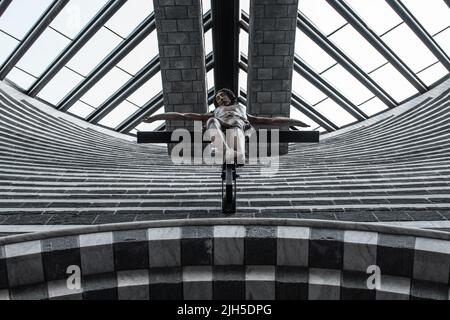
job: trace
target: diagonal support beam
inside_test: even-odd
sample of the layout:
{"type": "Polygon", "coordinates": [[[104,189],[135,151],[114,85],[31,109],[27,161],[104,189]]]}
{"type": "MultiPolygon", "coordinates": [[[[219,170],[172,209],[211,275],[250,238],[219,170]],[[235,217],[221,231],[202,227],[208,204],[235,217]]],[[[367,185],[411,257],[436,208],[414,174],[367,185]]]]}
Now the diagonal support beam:
{"type": "Polygon", "coordinates": [[[211,0],[211,9],[214,23],[213,34],[213,48],[215,64],[214,73],[216,92],[221,89],[226,88],[237,93],[239,88],[239,29],[240,11],[239,0],[211,0]]]}
{"type": "Polygon", "coordinates": [[[398,107],[398,103],[385,91],[366,73],[355,63],[347,56],[319,30],[314,25],[302,12],[298,12],[298,18],[297,25],[305,34],[334,59],[345,69],[364,85],[369,90],[385,104],[390,108],[398,107]]]}
{"type": "Polygon", "coordinates": [[[386,60],[390,63],[414,86],[420,93],[424,93],[428,91],[427,87],[413,71],[389,48],[376,33],[371,30],[365,23],[350,7],[344,0],[326,0],[343,18],[347,20],[349,24],[359,32],[378,52],[384,56],[386,60]]]}
{"type": "Polygon", "coordinates": [[[127,1],[121,0],[119,1],[115,0],[110,0],[91,21],[68,46],[53,62],[45,71],[42,75],[31,87],[28,92],[28,95],[35,98],[39,93],[55,76],[83,47],[103,26],[127,1]]]}
{"type": "Polygon", "coordinates": [[[428,48],[444,66],[450,72],[450,58],[445,52],[437,43],[433,38],[420,23],[407,8],[401,1],[395,0],[385,0],[391,7],[403,20],[428,48]]]}
{"type": "Polygon", "coordinates": [[[295,71],[302,75],[306,79],[309,81],[317,88],[348,112],[359,121],[367,120],[368,116],[350,101],[341,93],[325,79],[314,71],[300,58],[296,54],[295,58],[294,67],[295,71]]]}
{"type": "Polygon", "coordinates": [[[127,55],[134,49],[149,35],[156,29],[154,14],[151,14],[133,31],[127,39],[126,39],[109,54],[85,79],[76,87],[58,104],[57,109],[61,111],[67,111],[100,80],[110,71],[127,55]]]}
{"type": "MultiPolygon", "coordinates": [[[[333,123],[328,119],[321,114],[311,105],[306,101],[302,98],[293,92],[292,91],[292,96],[291,105],[321,126],[329,132],[331,132],[339,129],[339,127],[333,123]]],[[[240,67],[243,71],[248,72],[248,68],[247,64],[248,62],[247,57],[241,54],[241,60],[240,67]]],[[[241,90],[239,99],[242,104],[247,105],[247,94],[241,90]]]]}
{"type": "Polygon", "coordinates": [[[158,56],[157,56],[142,69],[131,79],[126,83],[114,94],[108,99],[95,111],[86,119],[92,123],[97,124],[119,105],[135,92],[143,85],[160,71],[160,60],[158,56]]]}
{"type": "MultiPolygon", "coordinates": [[[[155,15],[152,13],[131,33],[129,37],[125,40],[108,55],[91,73],[58,104],[57,109],[61,111],[67,111],[102,78],[111,70],[127,55],[135,48],[151,33],[156,29],[155,15]]],[[[209,12],[204,15],[203,19],[205,32],[212,28],[212,24],[211,13],[209,12]]]]}
{"type": "Polygon", "coordinates": [[[46,29],[69,2],[69,0],[55,0],[49,7],[46,11],[29,32],[21,43],[14,51],[9,57],[0,69],[0,80],[4,80],[5,78],[14,67],[26,53],[29,49],[42,34],[46,29]]]}
{"type": "Polygon", "coordinates": [[[11,4],[12,0],[2,0],[0,3],[0,17],[1,17],[9,6],[11,4]]]}
{"type": "MultiPolygon", "coordinates": [[[[156,112],[163,106],[164,106],[163,93],[161,92],[157,95],[146,104],[118,126],[115,130],[124,133],[128,133],[140,124],[144,118],[152,115],[156,112]]],[[[205,65],[208,73],[214,67],[213,54],[209,54],[206,58],[205,65]]],[[[210,90],[208,93],[208,101],[214,100],[214,90],[210,90]]]]}

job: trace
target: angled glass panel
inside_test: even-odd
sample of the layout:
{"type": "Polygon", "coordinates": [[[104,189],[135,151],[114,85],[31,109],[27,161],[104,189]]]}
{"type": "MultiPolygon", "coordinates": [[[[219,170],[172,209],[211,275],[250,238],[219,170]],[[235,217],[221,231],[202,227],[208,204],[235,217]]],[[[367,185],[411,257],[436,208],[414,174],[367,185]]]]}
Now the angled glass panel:
{"type": "Polygon", "coordinates": [[[211,8],[211,0],[202,0],[202,5],[203,15],[208,12],[211,8]]]}
{"type": "Polygon", "coordinates": [[[345,0],[354,10],[368,25],[377,35],[381,35],[402,22],[402,20],[391,7],[387,4],[385,0],[345,0]]]}
{"type": "Polygon", "coordinates": [[[370,75],[380,86],[398,102],[401,102],[406,99],[417,93],[417,89],[402,76],[391,64],[388,64],[377,70],[370,75]]]}
{"type": "Polygon", "coordinates": [[[435,36],[434,38],[436,41],[445,52],[450,56],[450,28],[449,28],[435,36]]]}
{"type": "Polygon", "coordinates": [[[95,15],[107,2],[107,0],[71,0],[68,4],[55,19],[50,26],[73,40],[77,35],[91,20],[95,15]]]}
{"type": "Polygon", "coordinates": [[[373,93],[366,88],[366,87],[355,78],[340,65],[337,65],[332,68],[326,71],[322,76],[332,84],[336,88],[348,98],[353,104],[358,105],[369,99],[373,96],[373,93]]]}
{"type": "Polygon", "coordinates": [[[345,110],[340,107],[340,106],[330,99],[327,99],[322,102],[314,107],[316,110],[335,124],[340,127],[356,122],[358,120],[355,118],[345,110]]]}
{"type": "Polygon", "coordinates": [[[213,88],[215,87],[214,70],[215,69],[211,69],[207,74],[207,88],[213,88]]]}
{"type": "Polygon", "coordinates": [[[336,63],[336,61],[332,58],[321,48],[313,41],[307,36],[298,28],[296,34],[295,53],[297,54],[315,70],[319,73],[321,73],[336,63]]]}
{"type": "Polygon", "coordinates": [[[127,0],[123,7],[104,25],[122,37],[125,38],[148,16],[153,12],[153,0],[127,0]]]}
{"type": "Polygon", "coordinates": [[[242,9],[245,13],[249,14],[250,12],[250,0],[242,0],[240,1],[240,5],[241,11],[242,9]]]}
{"type": "Polygon", "coordinates": [[[119,125],[125,120],[139,110],[136,106],[127,101],[124,101],[118,106],[104,118],[99,122],[99,124],[113,129],[117,127],[119,125]]]}
{"type": "Polygon", "coordinates": [[[402,24],[382,37],[382,40],[412,69],[415,73],[435,62],[437,59],[432,53],[414,33],[406,24],[402,24]]]}
{"type": "Polygon", "coordinates": [[[18,86],[22,88],[27,88],[33,84],[37,79],[37,78],[21,70],[16,67],[14,67],[9,73],[6,79],[12,82],[18,86]]]}
{"type": "Polygon", "coordinates": [[[69,67],[86,76],[90,73],[90,71],[102,61],[122,40],[122,39],[112,32],[106,29],[107,28],[103,28],[98,31],[86,45],[75,55],[67,65],[69,67]]]}
{"type": "Polygon", "coordinates": [[[158,46],[157,33],[153,32],[148,36],[117,65],[117,66],[133,75],[134,75],[138,72],[148,63],[159,54],[158,46]]]}
{"type": "Polygon", "coordinates": [[[162,91],[162,81],[161,74],[160,72],[153,77],[127,99],[129,101],[135,104],[140,107],[144,106],[144,105],[162,91]]]}
{"type": "Polygon", "coordinates": [[[240,36],[239,34],[240,46],[240,52],[244,54],[246,56],[248,56],[249,48],[249,36],[247,32],[241,29],[240,36]]]}
{"type": "MultiPolygon", "coordinates": [[[[142,132],[148,132],[156,130],[159,127],[165,123],[165,121],[155,121],[157,122],[149,123],[142,123],[138,126],[136,128],[137,131],[142,132]]],[[[163,114],[165,111],[164,107],[163,107],[159,109],[154,115],[163,114]]]]}
{"type": "Polygon", "coordinates": [[[0,32],[0,44],[1,42],[0,49],[0,65],[2,65],[11,54],[20,42],[12,37],[2,32],[0,32]]]}
{"type": "Polygon", "coordinates": [[[248,88],[248,77],[247,73],[243,70],[240,69],[239,72],[239,87],[240,89],[245,91],[246,92],[248,88]]]}
{"type": "Polygon", "coordinates": [[[291,106],[290,113],[290,117],[293,119],[299,120],[306,124],[307,124],[311,127],[309,128],[295,127],[299,130],[301,130],[305,131],[313,129],[319,127],[319,125],[301,112],[297,109],[296,108],[291,106]]]}
{"type": "Polygon", "coordinates": [[[100,81],[81,98],[83,102],[87,103],[95,108],[97,108],[119,89],[128,81],[131,79],[131,76],[118,68],[114,68],[103,77],[100,81]]]}
{"type": "Polygon", "coordinates": [[[402,0],[402,2],[431,35],[435,34],[440,31],[447,27],[450,23],[450,9],[443,0],[402,0]]]}
{"type": "Polygon", "coordinates": [[[340,48],[344,51],[344,53],[363,69],[365,72],[369,72],[380,66],[386,62],[386,59],[362,36],[351,26],[348,25],[328,38],[332,41],[340,48]]]}
{"type": "Polygon", "coordinates": [[[322,100],[327,98],[327,96],[308,81],[295,71],[293,74],[293,92],[302,97],[308,102],[312,105],[317,103],[322,100]]]}
{"type": "Polygon", "coordinates": [[[32,74],[39,78],[42,74],[60,53],[70,42],[70,40],[48,27],[17,64],[18,67],[32,74]]]}
{"type": "Polygon", "coordinates": [[[81,118],[85,118],[95,111],[95,109],[90,106],[86,104],[81,101],[77,101],[68,111],[68,112],[81,118]]]}
{"type": "Polygon", "coordinates": [[[448,74],[448,70],[440,63],[438,62],[428,67],[422,71],[417,74],[424,83],[429,86],[433,84],[448,74]]]}
{"type": "Polygon", "coordinates": [[[299,3],[299,10],[305,14],[324,34],[328,35],[335,31],[339,28],[346,24],[346,20],[339,15],[325,0],[300,0],[299,3]]]}
{"type": "Polygon", "coordinates": [[[204,38],[205,36],[205,53],[206,55],[210,54],[213,50],[213,43],[212,36],[212,32],[210,29],[209,31],[205,33],[204,38]]]}
{"type": "Polygon", "coordinates": [[[388,109],[388,107],[379,99],[375,97],[374,98],[367,101],[361,105],[358,106],[363,112],[369,116],[372,116],[377,114],[388,109]]]}
{"type": "Polygon", "coordinates": [[[65,96],[70,90],[83,80],[83,77],[67,68],[63,68],[53,79],[38,95],[38,97],[54,105],[58,104],[65,96]]]}
{"type": "Polygon", "coordinates": [[[0,30],[2,30],[18,39],[23,40],[24,38],[34,25],[45,12],[52,3],[52,0],[41,0],[37,1],[23,0],[13,0],[0,19],[0,30]]]}

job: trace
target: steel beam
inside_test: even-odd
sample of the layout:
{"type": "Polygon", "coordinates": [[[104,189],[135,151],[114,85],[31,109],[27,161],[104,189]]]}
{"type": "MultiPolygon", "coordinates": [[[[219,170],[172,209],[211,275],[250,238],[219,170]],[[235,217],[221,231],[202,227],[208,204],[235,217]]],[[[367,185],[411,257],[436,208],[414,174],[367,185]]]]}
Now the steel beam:
{"type": "Polygon", "coordinates": [[[303,13],[299,12],[298,17],[297,25],[305,34],[334,59],[345,69],[351,74],[384,103],[390,108],[398,107],[398,103],[385,91],[366,73],[332,42],[319,30],[313,24],[303,13]]]}
{"type": "MultiPolygon", "coordinates": [[[[156,29],[155,17],[153,13],[145,19],[130,35],[130,36],[117,47],[74,89],[58,104],[57,109],[61,111],[67,111],[102,78],[111,70],[127,55],[135,48],[152,32],[156,29]]],[[[204,23],[205,33],[212,27],[211,16],[210,12],[205,14],[203,19],[204,23]]]]}
{"type": "Polygon", "coordinates": [[[69,0],[55,0],[49,7],[28,33],[20,44],[8,58],[0,69],[0,80],[4,80],[5,78],[14,67],[26,53],[29,49],[42,34],[46,29],[69,2],[69,0]]]}
{"type": "Polygon", "coordinates": [[[238,75],[239,71],[239,31],[240,11],[239,0],[211,0],[211,6],[212,18],[214,22],[213,35],[213,47],[215,66],[214,70],[215,86],[216,91],[225,88],[237,93],[239,89],[239,79],[238,75]]]}
{"type": "Polygon", "coordinates": [[[28,91],[28,95],[35,98],[39,93],[55,76],[83,47],[103,26],[127,1],[122,0],[110,0],[96,15],[91,21],[52,63],[32,86],[28,91]]]}
{"type": "Polygon", "coordinates": [[[310,68],[297,54],[294,59],[294,70],[300,74],[317,88],[348,112],[359,121],[367,120],[368,116],[350,101],[341,93],[325,79],[310,68]]]}
{"type": "Polygon", "coordinates": [[[403,20],[411,29],[416,35],[444,66],[450,72],[450,58],[445,52],[437,43],[434,39],[414,16],[401,1],[395,0],[385,0],[391,7],[403,20]]]}
{"type": "Polygon", "coordinates": [[[420,93],[424,93],[428,91],[427,87],[413,71],[389,48],[376,33],[371,30],[365,23],[350,7],[344,0],[326,0],[337,12],[367,40],[378,52],[384,56],[386,60],[390,63],[414,86],[420,93]]]}
{"type": "MultiPolygon", "coordinates": [[[[144,118],[152,115],[156,112],[163,106],[164,106],[163,93],[161,92],[153,98],[140,109],[119,125],[115,130],[124,133],[128,133],[141,123],[144,118]]],[[[207,72],[211,70],[214,66],[213,55],[209,54],[206,58],[206,66],[207,72]]],[[[214,97],[214,90],[208,92],[208,99],[210,102],[211,96],[214,97]]]]}
{"type": "Polygon", "coordinates": [[[0,3],[0,17],[1,17],[9,6],[11,4],[12,0],[2,0],[0,3]]]}
{"type": "Polygon", "coordinates": [[[160,71],[160,60],[158,55],[143,68],[131,79],[126,83],[114,94],[110,97],[89,116],[86,120],[92,123],[97,124],[119,105],[135,92],[143,85],[160,71]]]}

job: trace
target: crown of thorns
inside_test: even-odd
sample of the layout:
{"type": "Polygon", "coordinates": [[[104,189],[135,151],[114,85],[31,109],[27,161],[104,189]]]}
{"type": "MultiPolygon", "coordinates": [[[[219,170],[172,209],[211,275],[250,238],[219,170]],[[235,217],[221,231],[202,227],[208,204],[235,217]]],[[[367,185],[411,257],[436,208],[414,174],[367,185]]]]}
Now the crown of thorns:
{"type": "MultiPolygon", "coordinates": [[[[232,104],[236,104],[237,100],[236,96],[231,90],[227,89],[222,89],[218,91],[215,97],[217,97],[220,93],[224,93],[228,96],[231,101],[232,104]]],[[[214,104],[216,108],[219,107],[219,106],[216,99],[214,99],[214,104]]]]}

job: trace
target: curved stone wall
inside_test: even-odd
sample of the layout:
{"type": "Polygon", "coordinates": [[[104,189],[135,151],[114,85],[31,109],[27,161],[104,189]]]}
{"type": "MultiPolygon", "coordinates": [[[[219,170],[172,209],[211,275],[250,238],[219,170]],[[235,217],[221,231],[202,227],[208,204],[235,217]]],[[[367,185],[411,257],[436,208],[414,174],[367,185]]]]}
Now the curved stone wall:
{"type": "Polygon", "coordinates": [[[205,300],[277,300],[378,299],[449,299],[450,235],[442,232],[334,222],[266,219],[242,219],[196,220],[114,225],[12,237],[0,239],[0,299],[79,299],[94,300],[98,299],[205,300]],[[369,288],[367,282],[376,265],[381,273],[378,289],[369,288]],[[77,283],[66,272],[75,266],[81,270],[80,288],[67,286],[77,283]]]}
{"type": "MultiPolygon", "coordinates": [[[[29,99],[26,103],[1,90],[0,98],[0,224],[9,225],[83,225],[184,218],[221,217],[221,193],[220,168],[204,166],[173,166],[163,146],[144,146],[77,125],[53,114],[42,111],[39,103],[29,99]]],[[[248,166],[239,172],[238,217],[275,217],[370,222],[448,220],[450,216],[450,144],[449,139],[450,91],[442,89],[440,94],[430,95],[406,111],[325,137],[319,145],[292,145],[289,155],[281,158],[279,175],[269,178],[259,175],[259,166],[248,166]]],[[[450,80],[442,86],[449,88],[450,80]]]]}

